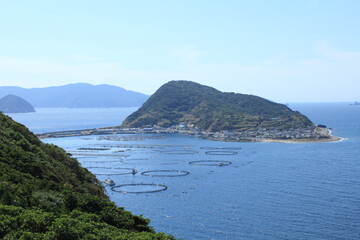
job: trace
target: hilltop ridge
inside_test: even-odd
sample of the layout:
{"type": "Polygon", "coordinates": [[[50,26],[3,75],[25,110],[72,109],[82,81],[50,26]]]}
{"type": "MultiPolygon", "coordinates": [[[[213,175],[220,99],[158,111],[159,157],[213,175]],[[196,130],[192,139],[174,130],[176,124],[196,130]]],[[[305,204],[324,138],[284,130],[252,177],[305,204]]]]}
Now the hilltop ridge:
{"type": "Polygon", "coordinates": [[[217,132],[222,131],[244,131],[260,129],[279,130],[302,128],[315,128],[315,125],[305,116],[298,112],[292,110],[285,105],[276,103],[257,96],[235,93],[220,92],[214,88],[199,84],[194,82],[180,80],[182,81],[170,81],[162,86],[144,103],[142,107],[125,119],[121,126],[124,127],[139,127],[152,126],[169,127],[183,122],[205,131],[217,132]]]}
{"type": "Polygon", "coordinates": [[[9,94],[0,99],[0,112],[7,113],[22,113],[35,112],[35,110],[33,106],[30,103],[23,99],[17,96],[10,94],[9,94]]]}
{"type": "Polygon", "coordinates": [[[29,89],[25,88],[4,86],[0,88],[0,97],[10,94],[16,95],[28,101],[36,108],[49,108],[56,107],[79,108],[99,108],[122,107],[135,107],[140,106],[148,99],[148,95],[132,91],[119,87],[105,84],[97,85],[93,85],[85,83],[78,83],[74,84],[70,84],[62,86],[58,86],[41,88],[31,88],[29,89]]]}

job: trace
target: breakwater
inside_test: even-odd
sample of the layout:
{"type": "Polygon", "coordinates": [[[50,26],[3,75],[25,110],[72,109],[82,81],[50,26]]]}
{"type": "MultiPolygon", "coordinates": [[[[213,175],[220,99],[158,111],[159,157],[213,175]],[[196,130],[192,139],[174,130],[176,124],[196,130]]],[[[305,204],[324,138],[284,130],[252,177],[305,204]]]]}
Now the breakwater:
{"type": "Polygon", "coordinates": [[[314,127],[280,130],[273,129],[269,130],[260,128],[261,129],[243,131],[239,132],[233,131],[214,132],[202,131],[196,128],[181,128],[175,126],[167,128],[158,127],[150,128],[125,128],[113,127],[89,129],[64,131],[44,133],[37,134],[38,137],[42,139],[47,138],[55,138],[79,136],[98,135],[121,135],[130,134],[133,136],[118,136],[111,140],[125,141],[127,140],[132,141],[146,140],[145,134],[162,134],[175,133],[198,137],[210,140],[236,142],[267,142],[271,141],[278,142],[321,142],[338,141],[342,138],[332,136],[330,130],[326,128],[314,127]]]}

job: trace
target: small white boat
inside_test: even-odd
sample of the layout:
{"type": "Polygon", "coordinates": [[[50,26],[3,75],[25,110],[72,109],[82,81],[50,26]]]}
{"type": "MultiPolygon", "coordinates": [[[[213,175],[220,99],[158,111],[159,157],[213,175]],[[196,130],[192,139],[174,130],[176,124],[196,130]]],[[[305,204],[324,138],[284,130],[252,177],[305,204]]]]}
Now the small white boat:
{"type": "Polygon", "coordinates": [[[110,179],[106,179],[105,181],[104,179],[104,183],[110,186],[114,186],[115,184],[115,182],[114,181],[110,179]]]}

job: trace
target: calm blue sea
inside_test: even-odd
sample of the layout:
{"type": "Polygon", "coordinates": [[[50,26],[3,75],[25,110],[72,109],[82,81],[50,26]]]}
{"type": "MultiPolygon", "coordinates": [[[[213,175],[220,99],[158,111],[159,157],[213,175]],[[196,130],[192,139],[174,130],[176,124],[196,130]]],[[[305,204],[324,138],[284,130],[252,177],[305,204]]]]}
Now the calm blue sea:
{"type": "Polygon", "coordinates": [[[113,126],[117,126],[131,113],[137,110],[139,107],[129,107],[125,108],[37,108],[35,113],[19,113],[7,114],[15,120],[27,126],[31,130],[36,133],[40,133],[57,131],[74,130],[94,128],[113,126]]]}
{"type": "MultiPolygon", "coordinates": [[[[251,240],[284,239],[298,240],[309,239],[360,239],[360,106],[351,106],[346,103],[291,104],[290,107],[303,113],[317,124],[321,123],[333,128],[333,135],[344,137],[344,141],[330,143],[294,144],[272,143],[239,143],[217,142],[179,135],[151,135],[95,136],[48,139],[43,141],[56,144],[66,149],[79,159],[82,165],[97,175],[99,179],[103,180],[109,177],[115,181],[116,185],[141,183],[162,184],[169,188],[165,191],[154,193],[134,194],[115,192],[106,186],[110,199],[136,214],[141,214],[151,219],[151,224],[158,231],[162,231],[183,239],[247,239],[251,240]],[[190,175],[175,177],[153,177],[141,175],[143,171],[156,171],[151,174],[163,174],[160,170],[177,170],[188,171],[190,175]],[[191,161],[231,161],[229,166],[211,166],[191,165],[191,161]],[[124,168],[136,168],[139,174],[118,175],[129,172],[124,168]]],[[[113,111],[92,110],[82,110],[78,115],[75,111],[69,120],[61,110],[48,109],[45,114],[35,115],[30,119],[21,115],[12,116],[17,120],[22,121],[33,130],[40,132],[49,129],[83,128],[100,126],[93,119],[87,120],[84,115],[96,119],[101,112],[101,118],[108,121],[100,122],[116,126],[131,110],[118,109],[113,111]],[[56,110],[57,117],[42,120],[42,116],[50,116],[56,110]],[[95,112],[96,116],[87,115],[86,111],[95,112]],[[64,121],[60,116],[66,117],[69,121],[64,121]],[[115,112],[119,115],[113,118],[115,112]]],[[[129,186],[118,189],[130,191],[148,190],[149,186],[129,186]]]]}

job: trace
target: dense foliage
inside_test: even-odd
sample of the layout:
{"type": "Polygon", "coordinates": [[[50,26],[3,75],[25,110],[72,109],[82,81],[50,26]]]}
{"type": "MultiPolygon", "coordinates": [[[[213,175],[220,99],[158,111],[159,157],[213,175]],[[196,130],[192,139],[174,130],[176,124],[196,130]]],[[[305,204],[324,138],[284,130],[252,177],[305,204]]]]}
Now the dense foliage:
{"type": "Polygon", "coordinates": [[[139,110],[132,114],[123,122],[122,127],[143,127],[147,125],[156,125],[166,127],[179,124],[181,122],[192,124],[203,130],[215,131],[228,130],[251,130],[257,128],[271,128],[284,129],[313,126],[312,122],[302,114],[293,111],[286,106],[282,104],[275,103],[257,96],[231,93],[224,93],[212,88],[188,81],[171,81],[158,89],[139,110]]]}
{"type": "Polygon", "coordinates": [[[10,118],[0,113],[0,239],[47,239],[51,240],[96,239],[108,240],[115,239],[173,239],[161,233],[155,233],[152,228],[148,226],[149,220],[132,214],[122,208],[118,208],[115,204],[109,201],[100,182],[88,171],[80,166],[77,160],[72,158],[62,149],[54,145],[42,143],[37,137],[21,124],[15,122],[10,118]]]}

